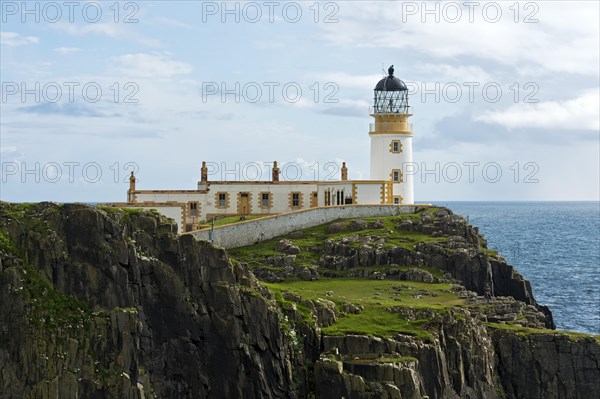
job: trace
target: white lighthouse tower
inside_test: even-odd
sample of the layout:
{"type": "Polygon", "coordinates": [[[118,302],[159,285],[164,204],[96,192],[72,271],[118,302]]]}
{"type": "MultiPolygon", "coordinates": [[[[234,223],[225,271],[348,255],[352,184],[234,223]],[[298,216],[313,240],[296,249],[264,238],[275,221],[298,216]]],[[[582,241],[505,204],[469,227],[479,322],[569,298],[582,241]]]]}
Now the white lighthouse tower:
{"type": "Polygon", "coordinates": [[[379,81],[374,90],[374,104],[371,110],[371,115],[375,120],[370,126],[369,135],[371,139],[370,170],[370,180],[384,180],[392,182],[392,202],[398,204],[414,204],[413,175],[406,173],[407,165],[412,165],[413,160],[412,155],[412,124],[408,124],[408,118],[413,115],[409,113],[408,96],[408,89],[404,82],[394,76],[393,64],[388,70],[388,76],[379,81]]]}

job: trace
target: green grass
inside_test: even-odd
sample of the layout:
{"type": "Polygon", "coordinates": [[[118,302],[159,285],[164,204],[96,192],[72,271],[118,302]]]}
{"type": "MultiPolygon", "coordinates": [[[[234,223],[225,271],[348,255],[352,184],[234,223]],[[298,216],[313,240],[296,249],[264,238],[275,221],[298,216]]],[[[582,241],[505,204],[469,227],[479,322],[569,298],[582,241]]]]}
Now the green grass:
{"type": "MultiPolygon", "coordinates": [[[[215,227],[227,225],[255,219],[262,218],[266,216],[260,215],[248,215],[244,216],[244,220],[240,215],[231,216],[223,217],[216,219],[214,225],[215,227]]],[[[198,229],[208,228],[212,227],[212,223],[213,222],[209,221],[198,225],[198,229]]]]}
{"type": "Polygon", "coordinates": [[[29,315],[30,322],[34,325],[48,331],[52,331],[59,327],[68,330],[75,330],[83,328],[89,321],[91,316],[91,310],[88,304],[73,297],[62,293],[55,289],[52,285],[45,281],[38,270],[30,266],[24,266],[25,276],[23,283],[23,293],[24,297],[32,306],[29,315]]]}
{"type": "Polygon", "coordinates": [[[590,338],[594,339],[600,343],[600,335],[596,335],[576,332],[557,330],[544,329],[524,327],[519,325],[487,322],[486,326],[493,329],[508,331],[515,333],[523,337],[528,337],[531,335],[542,334],[549,335],[561,335],[569,337],[571,339],[576,340],[584,338],[590,338]]]}
{"type": "Polygon", "coordinates": [[[426,271],[432,274],[433,278],[444,278],[443,271],[439,269],[431,267],[425,266],[361,266],[355,267],[345,270],[337,270],[325,268],[321,267],[320,270],[329,272],[334,274],[339,277],[348,277],[352,271],[361,271],[378,272],[381,274],[393,272],[405,272],[411,269],[418,269],[426,271]]]}
{"type": "Polygon", "coordinates": [[[333,239],[335,240],[356,235],[363,237],[367,235],[375,237],[386,238],[390,243],[390,245],[403,246],[409,249],[417,242],[444,242],[448,240],[443,237],[436,238],[426,234],[399,230],[399,224],[406,220],[416,220],[421,217],[421,214],[406,214],[395,216],[366,218],[342,220],[310,228],[302,231],[304,238],[290,240],[294,241],[301,245],[313,245],[320,242],[324,239],[333,239]],[[330,225],[334,223],[346,223],[350,224],[354,220],[361,220],[370,223],[381,221],[384,225],[379,228],[367,228],[362,230],[354,231],[345,230],[337,233],[328,233],[327,231],[330,225]]]}
{"type": "Polygon", "coordinates": [[[148,209],[135,207],[129,208],[124,208],[111,206],[101,205],[97,205],[96,207],[110,214],[114,214],[123,213],[126,217],[148,213],[154,215],[161,215],[156,209],[148,209]]]}
{"type": "Polygon", "coordinates": [[[60,206],[54,206],[38,207],[39,203],[2,203],[0,210],[0,217],[17,220],[22,223],[26,230],[42,233],[47,233],[49,230],[48,219],[59,212],[60,206]]]}
{"type": "Polygon", "coordinates": [[[266,258],[282,255],[277,249],[278,242],[282,239],[287,239],[300,248],[301,252],[296,258],[296,264],[312,265],[318,263],[320,256],[319,251],[324,245],[325,241],[329,239],[339,241],[346,237],[358,236],[359,240],[349,245],[357,250],[362,244],[360,239],[366,236],[370,236],[375,239],[385,238],[384,248],[401,247],[412,251],[417,243],[426,243],[447,242],[447,237],[433,237],[427,234],[399,230],[399,224],[406,220],[415,220],[421,217],[421,213],[385,217],[354,219],[333,222],[311,228],[249,246],[227,250],[231,257],[246,263],[252,268],[264,265],[266,258]],[[379,228],[368,228],[356,231],[345,230],[337,233],[329,233],[328,229],[331,224],[340,222],[349,224],[353,220],[361,220],[371,223],[380,220],[384,225],[379,228]]]}
{"type": "Polygon", "coordinates": [[[304,322],[314,326],[314,320],[311,313],[311,310],[305,306],[301,304],[293,302],[284,298],[283,299],[282,291],[274,290],[274,296],[275,300],[280,308],[284,310],[291,310],[294,308],[299,312],[302,317],[304,322]]]}
{"type": "Polygon", "coordinates": [[[488,248],[480,247],[480,248],[485,254],[486,255],[491,257],[495,257],[499,256],[499,254],[497,250],[490,249],[488,248]]]}
{"type": "MultiPolygon", "coordinates": [[[[382,266],[362,267],[339,271],[320,268],[321,273],[326,272],[337,278],[325,278],[315,281],[286,281],[274,284],[265,284],[273,293],[280,308],[289,310],[294,304],[283,298],[282,292],[287,291],[313,301],[319,298],[327,299],[336,303],[338,313],[342,313],[343,303],[347,302],[365,307],[361,313],[343,315],[333,325],[323,328],[323,333],[329,335],[340,335],[352,333],[386,337],[393,337],[399,333],[411,335],[426,339],[431,337],[427,330],[427,325],[433,316],[431,312],[442,312],[453,306],[464,305],[464,301],[451,292],[451,284],[432,284],[391,280],[373,280],[347,277],[350,272],[363,269],[371,272],[406,271],[411,267],[405,266],[382,266]],[[396,310],[404,310],[410,307],[427,315],[418,320],[409,320],[396,310]],[[426,291],[435,295],[422,295],[418,298],[412,297],[420,290],[426,291]],[[330,297],[324,294],[330,291],[334,292],[330,297]]],[[[447,237],[433,237],[427,234],[400,230],[399,225],[407,220],[415,221],[422,217],[422,213],[358,219],[368,223],[367,228],[351,231],[349,227],[337,232],[328,232],[333,223],[346,223],[348,227],[353,219],[334,222],[317,226],[250,246],[228,250],[230,257],[235,260],[246,263],[252,268],[259,268],[263,270],[282,271],[281,268],[271,266],[277,257],[285,255],[277,250],[280,239],[285,239],[301,249],[296,258],[296,265],[318,265],[326,239],[338,242],[345,238],[358,236],[358,240],[350,244],[351,248],[358,249],[363,245],[362,241],[364,237],[369,236],[374,240],[384,239],[381,246],[389,248],[398,246],[412,251],[417,243],[447,242],[447,237]],[[372,227],[375,221],[380,222],[381,227],[372,227]]],[[[313,319],[310,310],[295,304],[296,308],[302,315],[305,321],[313,319]]],[[[418,267],[430,272],[434,277],[443,278],[442,271],[429,267],[418,267]]],[[[434,218],[435,209],[426,211],[434,218]]],[[[372,241],[370,246],[376,247],[372,241]]]]}
{"type": "MultiPolygon", "coordinates": [[[[110,214],[120,213],[124,212],[125,208],[116,207],[103,205],[96,205],[97,208],[106,212],[110,214]]],[[[130,209],[132,208],[127,208],[130,209]]]]}
{"type": "Polygon", "coordinates": [[[12,255],[19,256],[19,252],[18,250],[8,235],[1,231],[0,232],[0,250],[12,255]]]}
{"type": "Polygon", "coordinates": [[[276,298],[284,291],[295,293],[305,299],[314,300],[321,298],[333,301],[341,312],[343,302],[349,302],[355,305],[362,305],[365,309],[358,314],[349,314],[339,318],[334,324],[322,329],[323,333],[327,335],[362,334],[383,337],[392,337],[399,333],[412,335],[426,339],[431,337],[425,328],[430,319],[406,320],[400,313],[390,311],[389,308],[410,308],[421,310],[443,311],[451,307],[464,304],[464,300],[449,292],[451,284],[433,284],[387,280],[369,280],[358,278],[337,278],[312,281],[290,281],[278,283],[264,284],[275,293],[276,298]],[[418,299],[412,296],[422,289],[437,296],[423,295],[418,299]],[[329,297],[325,292],[334,292],[329,297]]]}
{"type": "Polygon", "coordinates": [[[341,318],[334,324],[322,330],[325,335],[336,335],[357,334],[374,336],[386,338],[390,338],[400,333],[414,336],[425,339],[429,339],[430,335],[421,327],[430,320],[405,320],[399,315],[388,312],[376,308],[374,309],[369,309],[365,314],[351,315],[341,318]]]}
{"type": "Polygon", "coordinates": [[[231,257],[239,261],[247,264],[252,268],[269,265],[265,262],[266,258],[284,254],[276,250],[279,240],[269,240],[251,246],[239,248],[228,249],[227,252],[231,257]]]}
{"type": "Polygon", "coordinates": [[[386,357],[377,359],[378,362],[383,363],[390,363],[409,362],[415,362],[418,360],[414,357],[406,356],[401,356],[399,357],[386,357]]]}
{"type": "Polygon", "coordinates": [[[110,214],[113,214],[122,213],[126,215],[138,215],[151,210],[145,210],[147,209],[132,207],[134,208],[125,208],[109,206],[101,205],[97,205],[97,208],[102,210],[110,214]]]}
{"type": "Polygon", "coordinates": [[[33,208],[38,204],[34,203],[2,203],[3,206],[1,210],[2,216],[10,218],[17,220],[23,221],[26,215],[28,215],[33,208]]]}

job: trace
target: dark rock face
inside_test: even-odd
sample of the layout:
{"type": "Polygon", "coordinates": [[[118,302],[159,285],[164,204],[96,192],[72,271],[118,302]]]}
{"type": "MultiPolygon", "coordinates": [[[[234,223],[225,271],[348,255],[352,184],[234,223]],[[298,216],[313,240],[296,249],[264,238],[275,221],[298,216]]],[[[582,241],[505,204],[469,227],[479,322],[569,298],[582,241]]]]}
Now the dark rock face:
{"type": "Polygon", "coordinates": [[[404,336],[398,336],[393,339],[384,339],[355,335],[348,335],[340,337],[324,337],[323,342],[325,351],[339,353],[339,367],[346,373],[336,373],[330,359],[323,357],[318,362],[325,362],[329,367],[325,367],[324,371],[332,379],[340,381],[338,385],[327,383],[320,384],[318,379],[316,388],[328,393],[337,393],[340,389],[347,394],[351,391],[345,387],[344,374],[354,374],[371,383],[389,382],[400,389],[402,397],[421,398],[463,398],[468,396],[474,398],[492,398],[497,397],[494,384],[494,351],[485,328],[473,318],[464,318],[465,312],[452,314],[438,318],[435,337],[431,342],[404,336]],[[393,363],[376,362],[377,358],[397,358],[401,360],[393,363]]]}
{"type": "MultiPolygon", "coordinates": [[[[290,292],[282,295],[290,306],[280,305],[245,266],[228,260],[225,251],[187,236],[176,236],[174,225],[155,214],[104,210],[84,205],[35,204],[18,211],[7,204],[0,205],[0,398],[340,398],[359,399],[370,398],[596,398],[600,388],[600,345],[598,339],[546,332],[532,334],[484,325],[483,321],[501,322],[518,320],[524,327],[547,327],[550,313],[534,301],[529,284],[499,257],[481,253],[482,238],[459,217],[443,209],[435,218],[407,223],[405,230],[450,236],[447,243],[421,243],[416,250],[381,248],[381,240],[368,238],[356,250],[356,241],[326,243],[323,258],[344,269],[346,262],[374,264],[434,265],[462,284],[455,287],[468,303],[480,302],[484,283],[493,279],[496,297],[484,309],[456,308],[439,314],[428,309],[392,309],[406,319],[429,319],[430,339],[401,335],[386,339],[361,335],[323,336],[320,328],[332,325],[343,313],[358,314],[364,309],[347,302],[338,307],[328,296],[310,301],[290,292]],[[311,313],[311,321],[296,308],[296,304],[311,313]]],[[[411,268],[396,277],[408,280],[429,282],[436,278],[422,269],[411,268]]],[[[335,232],[379,227],[359,222],[336,224],[335,232]]],[[[292,262],[299,248],[282,240],[283,262],[292,262]]],[[[306,279],[318,277],[312,269],[306,279]]]]}
{"type": "Polygon", "coordinates": [[[476,323],[473,319],[462,321],[452,318],[442,323],[436,339],[432,342],[425,342],[402,336],[386,340],[364,336],[324,337],[323,343],[326,354],[321,356],[315,367],[317,397],[378,398],[506,398],[514,399],[531,398],[535,399],[550,398],[595,399],[600,388],[600,370],[598,364],[600,357],[600,346],[597,340],[590,338],[571,339],[567,336],[554,334],[536,334],[525,337],[502,330],[493,330],[490,335],[485,327],[476,323]],[[377,358],[405,356],[394,362],[379,362],[377,358]]]}
{"type": "Polygon", "coordinates": [[[81,329],[70,329],[60,325],[56,331],[38,331],[28,319],[29,295],[21,296],[25,270],[16,258],[4,253],[2,262],[0,323],[3,327],[1,331],[0,354],[2,373],[0,380],[0,398],[75,397],[75,392],[81,397],[141,397],[152,394],[162,398],[240,397],[254,398],[275,397],[286,398],[293,394],[292,363],[294,357],[289,340],[282,331],[280,311],[261,296],[255,278],[245,269],[230,266],[224,251],[186,237],[174,236],[174,226],[151,214],[136,214],[126,217],[122,213],[108,214],[88,206],[40,204],[33,212],[43,218],[42,232],[33,230],[22,221],[2,217],[3,230],[8,231],[16,246],[24,250],[28,263],[57,290],[89,304],[93,311],[83,318],[81,329]]]}
{"type": "Polygon", "coordinates": [[[600,361],[600,346],[597,341],[592,338],[581,338],[574,340],[564,336],[548,335],[516,336],[501,330],[495,330],[492,334],[493,341],[497,357],[497,370],[507,397],[514,398],[550,399],[561,398],[596,398],[600,392],[600,378],[598,372],[600,361]]]}

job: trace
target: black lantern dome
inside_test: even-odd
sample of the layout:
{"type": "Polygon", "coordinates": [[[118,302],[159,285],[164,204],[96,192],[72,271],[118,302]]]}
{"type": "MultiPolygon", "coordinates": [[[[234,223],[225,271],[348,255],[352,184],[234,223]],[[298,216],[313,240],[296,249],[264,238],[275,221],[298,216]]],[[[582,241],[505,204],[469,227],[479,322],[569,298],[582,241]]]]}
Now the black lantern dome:
{"type": "Polygon", "coordinates": [[[380,80],[375,87],[374,91],[375,95],[374,102],[374,113],[393,113],[408,114],[409,112],[408,99],[408,89],[405,83],[401,80],[394,76],[394,69],[393,65],[388,68],[388,76],[380,80]]]}
{"type": "Polygon", "coordinates": [[[392,64],[388,70],[389,75],[379,81],[376,86],[374,90],[377,91],[407,91],[408,89],[405,83],[401,80],[394,76],[394,69],[392,64]]]}

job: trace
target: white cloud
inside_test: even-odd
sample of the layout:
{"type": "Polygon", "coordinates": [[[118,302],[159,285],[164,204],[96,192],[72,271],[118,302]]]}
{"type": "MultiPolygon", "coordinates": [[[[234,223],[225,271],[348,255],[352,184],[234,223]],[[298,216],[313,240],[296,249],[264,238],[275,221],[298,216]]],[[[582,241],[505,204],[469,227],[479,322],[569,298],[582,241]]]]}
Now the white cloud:
{"type": "Polygon", "coordinates": [[[80,48],[72,47],[58,47],[60,48],[56,48],[52,51],[54,51],[64,55],[67,54],[80,51],[81,50],[80,48]]]}
{"type": "MultiPolygon", "coordinates": [[[[562,2],[549,8],[563,11],[548,13],[546,3],[540,2],[539,24],[514,24],[510,13],[499,24],[482,23],[453,25],[412,20],[403,24],[397,3],[339,2],[338,24],[289,24],[280,18],[266,29],[248,23],[224,26],[230,34],[214,35],[222,26],[198,24],[189,28],[173,19],[193,14],[186,1],[171,5],[146,7],[140,24],[48,25],[42,37],[36,30],[20,33],[38,35],[40,44],[3,61],[1,75],[16,81],[98,82],[105,92],[102,103],[86,105],[94,112],[111,116],[93,119],[56,114],[41,117],[8,109],[3,126],[2,158],[13,159],[17,156],[28,162],[49,159],[60,162],[98,160],[104,166],[133,161],[139,164],[145,188],[192,188],[196,179],[199,158],[232,164],[250,159],[290,161],[301,155],[303,174],[311,179],[315,170],[305,168],[310,159],[324,163],[342,156],[349,164],[352,176],[368,178],[369,161],[368,110],[376,82],[386,74],[380,68],[394,62],[398,78],[432,87],[435,82],[496,81],[502,85],[504,103],[484,104],[478,88],[474,102],[434,102],[420,91],[409,98],[415,112],[415,161],[428,163],[458,161],[503,161],[502,166],[536,160],[544,171],[544,181],[537,185],[487,185],[480,182],[443,188],[429,181],[417,188],[419,198],[490,199],[562,199],[565,191],[574,198],[597,199],[598,171],[597,130],[567,131],[576,138],[555,146],[539,143],[539,136],[557,138],[566,128],[597,127],[597,96],[584,97],[583,90],[597,85],[597,14],[591,5],[581,2],[574,7],[562,2]],[[230,94],[223,105],[219,92],[206,103],[202,98],[201,83],[207,80],[288,81],[294,77],[304,90],[298,104],[284,103],[279,89],[275,104],[235,102],[230,94]],[[557,177],[543,166],[556,164],[556,155],[571,163],[583,158],[588,163],[577,181],[557,177]],[[532,81],[538,85],[540,104],[522,104],[512,107],[510,85],[532,81]],[[134,96],[139,104],[114,103],[110,87],[116,82],[124,83],[133,81],[140,87],[134,96]],[[229,68],[216,59],[208,60],[202,54],[216,54],[224,48],[247,55],[241,63],[229,68]],[[158,154],[178,153],[175,175],[155,163],[158,154]],[[48,51],[55,55],[70,53],[71,67],[42,63],[48,51]],[[175,55],[163,51],[168,47],[143,47],[154,42],[152,38],[178,41],[175,55]],[[333,91],[324,87],[327,82],[338,83],[337,104],[324,103],[324,97],[333,91]],[[180,146],[182,142],[210,141],[212,146],[198,149],[197,145],[180,146]],[[320,101],[314,102],[313,82],[318,82],[320,101]],[[294,44],[290,51],[281,51],[281,42],[294,44]],[[61,137],[75,143],[72,147],[61,146],[61,137]],[[511,140],[491,139],[503,135],[511,140]],[[78,53],[66,49],[81,47],[78,53]],[[233,138],[239,145],[231,147],[233,138]]],[[[55,185],[48,191],[38,184],[12,193],[13,200],[120,200],[128,183],[103,186],[90,184],[84,190],[55,185]]],[[[321,8],[320,21],[331,11],[321,8]]],[[[123,88],[120,99],[132,92],[123,88]]],[[[513,2],[501,3],[505,11],[513,2]]],[[[313,12],[302,17],[310,22],[313,12]]],[[[4,104],[15,109],[23,104],[4,104]]]]}
{"type": "Polygon", "coordinates": [[[147,78],[169,78],[177,75],[181,75],[191,73],[193,69],[191,65],[183,62],[172,60],[170,54],[166,53],[140,53],[136,54],[130,54],[114,57],[112,58],[117,64],[115,68],[118,72],[125,74],[129,76],[147,78]]]}
{"type": "Polygon", "coordinates": [[[17,151],[17,147],[15,146],[0,146],[0,153],[12,153],[17,151]]]}
{"type": "Polygon", "coordinates": [[[562,101],[550,101],[533,104],[515,104],[504,110],[496,111],[488,111],[479,116],[475,117],[475,121],[501,125],[510,128],[546,128],[550,129],[571,130],[581,129],[586,130],[600,130],[600,96],[598,90],[590,90],[576,98],[562,101]]]}
{"type": "Polygon", "coordinates": [[[17,46],[29,44],[35,44],[39,43],[39,39],[34,36],[23,36],[18,33],[14,32],[8,32],[2,31],[4,32],[0,32],[0,44],[8,46],[17,46]]]}
{"type": "Polygon", "coordinates": [[[300,97],[297,101],[291,102],[293,101],[284,101],[283,103],[286,105],[299,108],[313,108],[317,105],[313,99],[305,97],[300,97]]]}
{"type": "MultiPolygon", "coordinates": [[[[489,82],[494,81],[493,77],[486,71],[476,65],[461,65],[455,66],[447,64],[435,64],[425,63],[410,69],[413,75],[418,73],[427,79],[422,81],[412,80],[405,80],[410,90],[415,85],[415,89],[427,82],[431,84],[438,82],[457,82],[461,84],[465,82],[489,82]]],[[[369,75],[353,75],[341,72],[317,74],[314,77],[324,83],[331,82],[337,84],[340,89],[358,89],[362,91],[372,91],[378,81],[387,75],[387,66],[386,66],[380,75],[373,74],[369,75]]],[[[401,79],[405,79],[402,73],[408,73],[409,69],[401,65],[395,65],[395,75],[401,79]]]]}
{"type": "Polygon", "coordinates": [[[73,36],[99,35],[112,38],[129,39],[137,42],[146,46],[155,47],[162,47],[162,43],[158,40],[153,39],[142,36],[135,32],[128,29],[123,24],[107,23],[99,23],[83,25],[78,25],[70,23],[58,23],[51,26],[73,36]]]}
{"type": "Polygon", "coordinates": [[[318,74],[315,77],[324,83],[331,82],[337,84],[341,88],[345,89],[348,88],[364,90],[373,90],[376,84],[385,75],[353,75],[341,72],[318,74]]]}
{"type": "Polygon", "coordinates": [[[284,104],[299,108],[311,108],[318,109],[322,111],[330,109],[341,108],[348,110],[362,111],[366,115],[369,109],[370,103],[364,100],[344,99],[346,98],[338,99],[334,97],[330,100],[326,102],[327,93],[323,93],[320,97],[316,98],[311,95],[314,93],[307,93],[296,102],[284,101],[284,104]],[[330,102],[333,100],[338,100],[335,102],[330,102]]]}
{"type": "Polygon", "coordinates": [[[463,8],[462,16],[458,22],[450,23],[442,17],[436,23],[434,15],[423,13],[424,7],[432,8],[443,3],[412,3],[420,9],[416,15],[408,15],[405,10],[406,2],[345,2],[344,7],[340,8],[339,23],[318,25],[324,30],[324,39],[341,46],[415,50],[425,55],[451,59],[462,56],[476,57],[497,62],[504,65],[517,67],[534,66],[542,68],[545,73],[565,72],[596,76],[598,69],[599,26],[598,21],[599,7],[597,2],[577,2],[577,7],[570,6],[565,2],[535,2],[537,23],[524,23],[523,19],[533,10],[522,10],[525,6],[520,2],[519,23],[514,22],[514,11],[509,8],[513,3],[502,3],[502,18],[494,24],[483,18],[483,3],[475,9],[474,22],[469,22],[468,10],[463,8]]]}
{"type": "Polygon", "coordinates": [[[93,24],[79,25],[71,23],[59,23],[54,25],[56,28],[74,36],[82,36],[90,34],[95,34],[102,35],[110,37],[118,37],[124,33],[121,25],[112,23],[97,23],[93,24]]]}
{"type": "Polygon", "coordinates": [[[416,68],[419,72],[434,75],[439,81],[446,82],[487,82],[494,81],[490,74],[479,66],[475,65],[460,65],[456,66],[447,64],[422,64],[416,68]]]}

